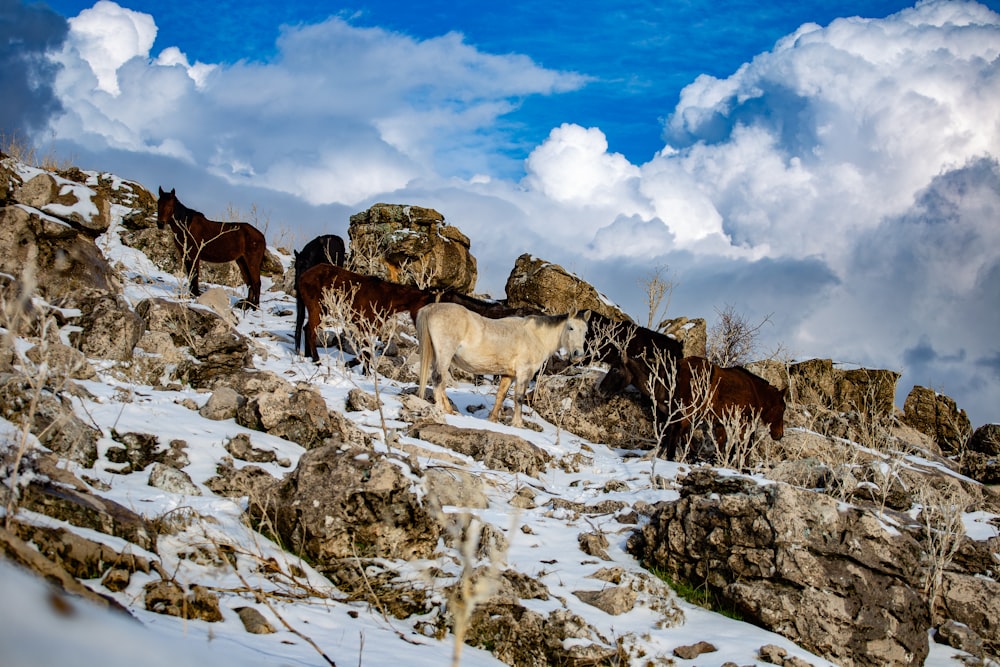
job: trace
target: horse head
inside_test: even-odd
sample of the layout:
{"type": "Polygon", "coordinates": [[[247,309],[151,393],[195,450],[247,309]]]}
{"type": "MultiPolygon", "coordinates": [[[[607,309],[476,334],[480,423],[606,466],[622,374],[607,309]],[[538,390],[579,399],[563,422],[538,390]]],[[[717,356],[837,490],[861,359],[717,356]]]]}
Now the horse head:
{"type": "Polygon", "coordinates": [[[565,350],[568,357],[575,360],[583,357],[585,353],[585,339],[587,334],[588,324],[591,314],[589,309],[580,314],[574,313],[568,314],[560,338],[560,349],[565,350]]]}
{"type": "Polygon", "coordinates": [[[772,401],[765,411],[764,417],[770,427],[770,434],[772,439],[776,441],[783,437],[784,423],[784,415],[786,404],[786,397],[788,390],[787,387],[778,393],[776,400],[772,401]]]}
{"type": "Polygon", "coordinates": [[[624,359],[618,363],[612,364],[598,386],[598,391],[605,396],[610,396],[621,392],[632,383],[633,378],[628,366],[624,359]]]}
{"type": "Polygon", "coordinates": [[[159,191],[158,206],[157,227],[162,230],[166,224],[172,221],[174,216],[178,202],[174,188],[169,192],[165,192],[160,186],[159,191]]]}

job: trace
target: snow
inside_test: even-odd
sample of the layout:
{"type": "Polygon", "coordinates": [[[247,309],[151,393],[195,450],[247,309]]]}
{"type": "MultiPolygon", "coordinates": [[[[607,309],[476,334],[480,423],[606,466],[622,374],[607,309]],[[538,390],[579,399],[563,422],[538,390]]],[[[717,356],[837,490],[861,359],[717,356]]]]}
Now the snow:
{"type": "MultiPolygon", "coordinates": [[[[79,382],[94,398],[73,398],[77,414],[105,432],[154,432],[164,445],[174,439],[186,440],[190,463],[185,469],[202,493],[184,497],[148,486],[149,470],[119,475],[105,459],[85,474],[108,487],[96,493],[148,517],[195,516],[187,527],[157,544],[161,564],[181,582],[202,584],[219,591],[223,622],[188,621],[144,610],[142,587],[159,575],[136,573],[124,591],[110,595],[97,580],[83,582],[96,591],[113,596],[133,617],[53,592],[47,583],[0,559],[0,662],[6,667],[71,664],[111,667],[202,665],[225,667],[328,664],[307,637],[338,665],[437,667],[452,662],[452,636],[437,641],[420,631],[420,618],[388,619],[367,604],[340,601],[343,596],[318,572],[248,528],[241,519],[246,500],[217,497],[204,486],[226,454],[225,443],[239,433],[250,433],[254,445],[291,462],[291,468],[275,463],[257,464],[278,478],[293,469],[304,450],[297,444],[242,427],[232,420],[211,422],[181,403],[186,399],[202,406],[209,396],[191,389],[175,392],[129,382],[106,363],[97,363],[98,379],[79,382]],[[233,545],[242,559],[273,559],[286,571],[293,566],[305,574],[300,581],[314,593],[305,601],[272,595],[268,605],[234,591],[242,586],[231,565],[193,557],[203,546],[222,543],[233,545]],[[277,630],[273,635],[247,634],[234,609],[255,606],[277,630]]],[[[609,515],[578,518],[576,512],[545,507],[549,496],[582,503],[600,499],[653,502],[677,499],[677,490],[653,488],[649,460],[576,437],[526,410],[526,419],[542,426],[539,432],[486,422],[493,387],[452,383],[447,392],[463,414],[447,417],[451,425],[515,433],[557,458],[582,454],[575,473],[554,464],[536,478],[489,470],[470,459],[467,468],[487,480],[490,508],[470,511],[504,533],[510,548],[502,555],[503,565],[540,579],[549,587],[550,600],[524,600],[526,606],[543,614],[563,606],[587,619],[609,642],[620,637],[646,657],[634,664],[688,664],[671,656],[674,648],[706,640],[719,649],[690,662],[705,667],[726,663],[759,664],[757,650],[772,643],[818,667],[834,664],[801,649],[780,636],[676,599],[684,620],[673,627],[656,608],[658,596],[675,597],[669,589],[641,593],[635,609],[614,617],[579,600],[572,591],[599,590],[608,584],[592,577],[600,568],[621,567],[627,580],[645,572],[624,547],[632,527],[609,515]],[[577,535],[597,529],[608,535],[610,563],[588,556],[577,548],[577,535]],[[536,509],[516,509],[509,500],[525,484],[539,493],[536,509]],[[609,481],[625,482],[628,491],[603,492],[609,481]]],[[[332,408],[342,410],[349,390],[357,387],[374,394],[371,378],[344,368],[330,348],[318,367],[292,352],[293,298],[271,289],[266,278],[259,311],[240,314],[238,329],[256,342],[255,367],[316,388],[332,408]]],[[[181,298],[185,290],[175,277],[156,270],[143,254],[121,245],[115,227],[97,242],[113,264],[120,263],[127,281],[126,298],[133,304],[152,296],[181,298]]],[[[416,580],[432,566],[458,575],[455,562],[443,556],[432,561],[400,564],[400,575],[416,580]]],[[[380,394],[390,421],[399,417],[399,394],[406,386],[380,377],[380,394]]],[[[385,451],[378,413],[360,411],[344,414],[376,438],[376,450],[385,451]]],[[[37,514],[21,513],[25,520],[69,529],[120,549],[123,542],[37,514]]],[[[465,667],[502,665],[489,653],[465,645],[460,658],[465,667]]],[[[928,666],[960,665],[954,650],[932,643],[928,666]]],[[[969,516],[966,526],[980,537],[992,529],[985,516],[969,516]]],[[[659,460],[656,473],[670,480],[688,467],[659,460]]],[[[249,584],[280,593],[275,582],[260,577],[249,584]]],[[[437,446],[403,437],[401,442],[417,442],[429,452],[443,451],[437,446]]],[[[233,301],[243,295],[242,289],[228,289],[233,301]]],[[[241,567],[241,577],[253,576],[253,568],[241,567]]],[[[102,453],[111,442],[108,436],[99,443],[102,453]]]]}

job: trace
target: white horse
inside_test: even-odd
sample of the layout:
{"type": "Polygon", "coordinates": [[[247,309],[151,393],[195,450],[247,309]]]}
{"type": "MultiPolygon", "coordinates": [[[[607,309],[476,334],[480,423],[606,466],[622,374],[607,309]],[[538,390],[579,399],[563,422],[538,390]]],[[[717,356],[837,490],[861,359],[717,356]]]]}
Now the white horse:
{"type": "Polygon", "coordinates": [[[551,355],[558,353],[575,359],[584,355],[584,343],[590,311],[581,314],[545,315],[491,319],[483,317],[458,304],[448,303],[431,303],[418,310],[416,325],[420,353],[419,396],[423,397],[432,364],[435,374],[434,399],[437,406],[448,413],[454,414],[445,392],[449,369],[453,361],[462,370],[475,374],[501,375],[494,407],[487,418],[491,421],[497,421],[508,390],[514,383],[514,412],[511,426],[523,427],[521,404],[529,382],[551,355]]]}

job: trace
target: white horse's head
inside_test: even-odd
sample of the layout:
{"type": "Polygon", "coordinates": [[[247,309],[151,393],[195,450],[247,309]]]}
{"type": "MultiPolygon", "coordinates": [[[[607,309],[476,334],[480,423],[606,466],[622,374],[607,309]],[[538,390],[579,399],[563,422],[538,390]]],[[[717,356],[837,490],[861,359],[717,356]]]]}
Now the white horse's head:
{"type": "Polygon", "coordinates": [[[564,357],[575,360],[585,355],[585,339],[591,314],[590,309],[578,314],[574,313],[568,314],[560,339],[559,353],[564,357]]]}

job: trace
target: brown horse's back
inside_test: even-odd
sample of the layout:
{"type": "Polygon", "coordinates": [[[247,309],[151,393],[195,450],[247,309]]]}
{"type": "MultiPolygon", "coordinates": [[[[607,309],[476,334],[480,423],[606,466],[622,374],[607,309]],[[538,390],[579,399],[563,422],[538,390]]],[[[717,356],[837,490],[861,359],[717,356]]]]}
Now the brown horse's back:
{"type": "Polygon", "coordinates": [[[677,364],[677,397],[684,405],[689,405],[695,400],[693,389],[696,377],[700,374],[711,373],[712,412],[717,416],[736,410],[749,419],[754,414],[759,414],[762,420],[769,425],[773,439],[780,439],[783,434],[783,418],[785,406],[785,393],[743,367],[722,368],[702,357],[684,357],[677,364]]]}
{"type": "Polygon", "coordinates": [[[434,300],[434,294],[414,287],[394,283],[375,277],[353,272],[331,264],[319,264],[305,271],[300,277],[298,289],[307,313],[305,328],[305,354],[318,361],[318,354],[315,343],[316,333],[323,310],[323,296],[326,289],[342,290],[345,294],[353,294],[352,308],[357,317],[367,319],[392,315],[408,311],[414,321],[420,308],[434,300]]]}

